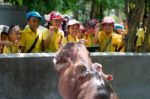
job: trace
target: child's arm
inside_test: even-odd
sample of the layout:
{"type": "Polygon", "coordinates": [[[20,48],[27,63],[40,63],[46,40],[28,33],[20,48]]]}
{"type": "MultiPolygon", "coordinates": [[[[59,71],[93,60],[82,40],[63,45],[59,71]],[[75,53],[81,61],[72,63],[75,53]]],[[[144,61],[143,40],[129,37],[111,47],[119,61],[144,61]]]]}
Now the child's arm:
{"type": "Polygon", "coordinates": [[[100,23],[96,24],[95,28],[95,32],[94,39],[95,44],[98,44],[98,35],[100,28],[100,24],[98,24],[100,23]]]}
{"type": "Polygon", "coordinates": [[[54,33],[54,28],[51,26],[49,30],[46,32],[48,32],[48,36],[47,34],[45,35],[49,37],[47,37],[47,39],[43,41],[43,46],[45,51],[46,47],[47,49],[51,41],[53,33],[54,33]]]}
{"type": "Polygon", "coordinates": [[[12,44],[12,43],[8,41],[4,41],[0,40],[0,45],[11,46],[12,44]]]}

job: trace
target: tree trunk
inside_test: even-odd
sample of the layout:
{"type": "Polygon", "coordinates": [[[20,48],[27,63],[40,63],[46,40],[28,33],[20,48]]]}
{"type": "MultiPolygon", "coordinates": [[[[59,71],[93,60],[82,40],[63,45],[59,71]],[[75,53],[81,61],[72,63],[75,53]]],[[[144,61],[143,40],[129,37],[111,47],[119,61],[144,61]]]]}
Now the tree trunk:
{"type": "Polygon", "coordinates": [[[94,3],[94,0],[92,0],[91,6],[90,19],[91,19],[95,17],[95,12],[96,14],[95,10],[95,6],[96,7],[94,3]]]}
{"type": "MultiPolygon", "coordinates": [[[[133,49],[135,45],[134,44],[136,36],[137,30],[137,26],[139,25],[140,17],[141,17],[144,6],[144,0],[136,0],[135,7],[131,9],[128,9],[128,7],[126,7],[127,14],[128,26],[128,38],[129,36],[127,43],[127,52],[129,52],[133,51],[133,49]]],[[[127,1],[129,0],[125,0],[126,3],[127,3],[131,3],[127,1]]],[[[128,5],[130,4],[127,4],[128,5]]]]}
{"type": "MultiPolygon", "coordinates": [[[[150,45],[148,45],[148,40],[150,36],[150,12],[149,10],[148,22],[147,29],[145,35],[145,37],[143,46],[143,50],[141,51],[145,52],[148,51],[149,53],[150,49],[150,45]]],[[[150,8],[149,7],[149,9],[150,9],[150,8]]]]}
{"type": "Polygon", "coordinates": [[[74,19],[78,20],[79,13],[77,12],[79,11],[74,11],[74,19]]]}

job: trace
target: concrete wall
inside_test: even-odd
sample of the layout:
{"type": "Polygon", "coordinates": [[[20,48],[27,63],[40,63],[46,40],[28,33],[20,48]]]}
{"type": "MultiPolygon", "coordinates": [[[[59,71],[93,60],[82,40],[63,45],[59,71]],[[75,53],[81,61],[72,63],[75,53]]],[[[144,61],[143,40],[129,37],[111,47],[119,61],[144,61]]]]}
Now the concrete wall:
{"type": "MultiPolygon", "coordinates": [[[[29,53],[31,54],[17,54],[5,55],[7,54],[0,55],[0,99],[62,99],[59,95],[57,91],[57,76],[54,70],[53,69],[53,65],[52,61],[53,57],[55,54],[54,53],[50,54],[43,53],[39,54],[33,54],[29,53]]],[[[114,80],[111,82],[114,88],[117,92],[120,98],[121,99],[149,99],[150,95],[150,82],[149,78],[150,72],[149,73],[150,67],[150,54],[147,53],[143,54],[138,54],[126,53],[128,54],[120,53],[122,54],[114,53],[91,53],[93,61],[94,62],[99,62],[103,65],[104,71],[104,72],[112,74],[114,76],[114,80]]]]}
{"type": "Polygon", "coordinates": [[[24,27],[26,24],[25,16],[27,11],[27,8],[26,7],[22,7],[7,5],[0,5],[0,25],[8,25],[6,26],[14,25],[21,25],[19,26],[24,27]]]}

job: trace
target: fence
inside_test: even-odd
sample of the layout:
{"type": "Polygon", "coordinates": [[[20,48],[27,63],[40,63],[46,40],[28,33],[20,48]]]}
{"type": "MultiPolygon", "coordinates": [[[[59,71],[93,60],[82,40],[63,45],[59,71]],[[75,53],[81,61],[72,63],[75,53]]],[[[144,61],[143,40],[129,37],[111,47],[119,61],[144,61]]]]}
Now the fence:
{"type": "MultiPolygon", "coordinates": [[[[34,54],[31,53],[27,54],[12,54],[8,55],[6,54],[1,54],[0,57],[0,99],[61,99],[57,91],[57,76],[54,70],[53,69],[53,65],[52,60],[55,54],[53,53],[38,53],[34,54]]],[[[121,99],[149,99],[150,95],[150,82],[149,78],[150,72],[149,73],[150,67],[150,54],[148,53],[141,54],[141,53],[135,54],[137,53],[125,53],[127,54],[121,53],[91,53],[92,58],[93,62],[98,62],[102,64],[104,69],[104,72],[112,74],[114,76],[114,80],[112,81],[111,82],[114,88],[117,92],[120,98],[121,99]]]]}

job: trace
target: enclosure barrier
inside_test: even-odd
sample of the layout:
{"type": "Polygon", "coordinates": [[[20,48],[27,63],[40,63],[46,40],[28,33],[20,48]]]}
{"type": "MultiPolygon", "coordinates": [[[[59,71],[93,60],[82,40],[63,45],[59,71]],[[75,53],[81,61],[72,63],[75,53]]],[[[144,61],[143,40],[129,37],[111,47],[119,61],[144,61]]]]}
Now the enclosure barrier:
{"type": "MultiPolygon", "coordinates": [[[[0,99],[62,99],[58,93],[57,88],[57,75],[53,68],[53,65],[52,60],[55,55],[54,53],[37,53],[35,54],[29,53],[27,54],[1,54],[0,57],[0,99]]],[[[107,73],[111,74],[114,76],[114,80],[112,81],[111,82],[114,89],[117,92],[120,99],[149,99],[150,95],[150,54],[148,53],[95,53],[91,53],[92,58],[93,62],[98,62],[102,64],[104,69],[104,72],[107,73]]]]}

